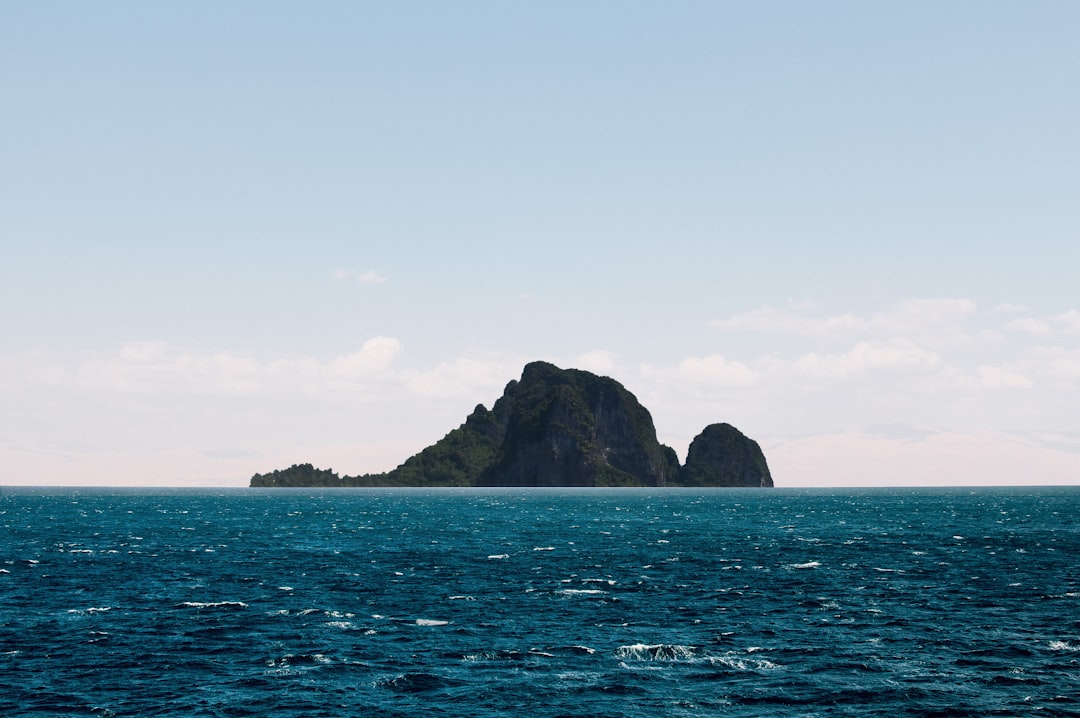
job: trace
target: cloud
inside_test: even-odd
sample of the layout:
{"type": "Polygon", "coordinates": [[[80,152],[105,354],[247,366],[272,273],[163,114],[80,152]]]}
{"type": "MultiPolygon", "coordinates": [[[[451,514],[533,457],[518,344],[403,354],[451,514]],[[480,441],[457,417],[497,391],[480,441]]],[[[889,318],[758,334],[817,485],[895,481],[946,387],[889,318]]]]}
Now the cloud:
{"type": "Polygon", "coordinates": [[[82,363],[75,372],[78,387],[91,390],[98,389],[128,393],[185,393],[231,395],[253,394],[261,388],[261,367],[253,360],[225,351],[202,353],[177,350],[161,342],[135,342],[123,345],[117,356],[92,358],[82,363]]]}
{"type": "Polygon", "coordinates": [[[701,357],[691,357],[683,360],[678,366],[678,375],[683,379],[693,382],[728,387],[747,386],[753,384],[757,378],[757,374],[747,365],[737,361],[731,361],[718,354],[701,357]]]}
{"type": "Polygon", "coordinates": [[[600,374],[610,374],[614,372],[616,368],[615,355],[611,352],[603,350],[594,350],[579,356],[573,365],[574,367],[600,374]]]}
{"type": "Polygon", "coordinates": [[[363,284],[381,284],[387,282],[387,278],[381,274],[372,270],[368,270],[358,276],[358,281],[363,284]]]}
{"type": "Polygon", "coordinates": [[[791,361],[773,359],[768,362],[776,373],[792,373],[811,378],[826,378],[841,379],[857,376],[876,371],[889,371],[932,368],[938,366],[942,360],[937,354],[917,346],[905,340],[895,340],[887,343],[859,342],[846,352],[838,354],[822,354],[814,352],[802,355],[791,361]]]}
{"type": "Polygon", "coordinates": [[[326,375],[333,379],[347,382],[364,380],[387,372],[396,357],[403,349],[402,345],[397,339],[378,336],[366,341],[359,350],[335,357],[326,366],[326,375]]]}
{"type": "Polygon", "coordinates": [[[367,384],[386,379],[403,347],[397,339],[379,336],[367,340],[358,350],[326,359],[308,356],[281,358],[266,361],[228,351],[200,351],[180,348],[156,341],[126,343],[113,355],[84,358],[74,371],[76,388],[85,391],[104,391],[125,395],[163,396],[170,395],[230,396],[305,393],[309,395],[335,395],[345,391],[352,398],[367,384]]]}
{"type": "Polygon", "coordinates": [[[334,271],[332,275],[336,280],[341,281],[354,280],[361,284],[369,285],[382,284],[388,281],[387,277],[380,273],[374,270],[357,271],[349,269],[339,268],[334,271]]]}
{"type": "Polygon", "coordinates": [[[783,333],[806,335],[834,334],[860,330],[866,327],[866,321],[850,313],[830,317],[820,318],[807,317],[793,311],[765,307],[734,315],[726,319],[715,320],[709,324],[713,327],[726,330],[783,333]]]}
{"type": "Polygon", "coordinates": [[[825,317],[809,317],[803,312],[813,307],[805,304],[787,310],[765,307],[737,314],[725,319],[715,320],[710,323],[712,327],[725,330],[790,334],[805,336],[831,336],[862,332],[905,334],[923,331],[944,325],[955,324],[977,313],[977,304],[970,299],[956,298],[913,298],[896,304],[887,310],[864,316],[849,312],[825,317]]]}
{"type": "Polygon", "coordinates": [[[889,310],[873,314],[870,321],[871,326],[882,331],[907,333],[945,325],[951,325],[975,315],[978,309],[977,305],[973,300],[961,298],[912,298],[896,304],[889,310]]]}
{"type": "Polygon", "coordinates": [[[490,391],[492,395],[491,399],[484,397],[483,402],[493,401],[510,377],[516,376],[522,366],[518,360],[482,360],[463,357],[450,362],[444,362],[427,371],[409,372],[404,375],[404,384],[409,392],[415,395],[425,397],[447,397],[471,395],[481,391],[490,391]]]}
{"type": "Polygon", "coordinates": [[[878,434],[854,431],[813,435],[797,439],[760,439],[777,486],[917,486],[950,485],[986,486],[995,485],[1072,485],[1080,473],[1080,453],[1051,446],[1047,442],[1020,435],[985,431],[923,431],[920,438],[882,436],[878,434]]]}
{"type": "Polygon", "coordinates": [[[994,388],[1019,389],[1027,389],[1033,387],[1033,383],[1027,376],[1003,367],[984,365],[977,368],[976,373],[983,386],[994,388]]]}
{"type": "Polygon", "coordinates": [[[1043,336],[1051,336],[1080,334],[1080,311],[1074,309],[1047,317],[1028,317],[1012,320],[1006,326],[1006,330],[1043,336]]]}

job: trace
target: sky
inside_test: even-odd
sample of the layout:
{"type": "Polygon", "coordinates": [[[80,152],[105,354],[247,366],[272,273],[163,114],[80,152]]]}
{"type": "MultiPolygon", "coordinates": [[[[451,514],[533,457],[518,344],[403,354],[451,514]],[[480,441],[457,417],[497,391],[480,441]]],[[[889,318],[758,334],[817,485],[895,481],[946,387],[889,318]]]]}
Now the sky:
{"type": "Polygon", "coordinates": [[[303,462],[349,474],[389,470],[459,425],[478,403],[490,407],[528,361],[542,360],[616,377],[651,411],[660,439],[680,454],[708,423],[729,422],[762,444],[777,486],[1080,484],[1080,4],[1068,0],[912,2],[681,1],[423,2],[22,2],[0,0],[0,485],[245,486],[252,474],[303,462]]]}

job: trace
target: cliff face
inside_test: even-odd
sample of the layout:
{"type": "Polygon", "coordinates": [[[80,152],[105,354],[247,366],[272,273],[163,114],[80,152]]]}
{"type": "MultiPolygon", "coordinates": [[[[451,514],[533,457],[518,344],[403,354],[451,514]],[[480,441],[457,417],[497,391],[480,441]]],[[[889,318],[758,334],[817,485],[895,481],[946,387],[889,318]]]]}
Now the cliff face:
{"type": "Polygon", "coordinates": [[[479,404],[462,425],[386,474],[340,477],[319,474],[320,484],[304,483],[311,470],[299,476],[293,468],[253,477],[251,486],[337,485],[342,486],[498,486],[523,487],[662,486],[772,486],[772,481],[759,446],[725,423],[708,427],[691,445],[686,468],[681,468],[674,450],[659,443],[650,413],[619,382],[584,371],[562,369],[544,362],[532,362],[525,367],[520,381],[511,381],[490,411],[479,404]]]}
{"type": "Polygon", "coordinates": [[[498,424],[504,428],[500,450],[494,463],[480,478],[477,484],[488,486],[663,486],[677,474],[677,461],[672,465],[670,459],[673,454],[658,442],[651,415],[622,385],[612,379],[577,370],[562,370],[550,364],[536,362],[526,366],[520,381],[510,383],[492,411],[498,424]]]}
{"type": "Polygon", "coordinates": [[[757,487],[773,487],[773,482],[764,455],[756,441],[751,440],[730,424],[714,424],[705,428],[690,444],[685,465],[679,475],[679,484],[685,486],[757,487]]]}

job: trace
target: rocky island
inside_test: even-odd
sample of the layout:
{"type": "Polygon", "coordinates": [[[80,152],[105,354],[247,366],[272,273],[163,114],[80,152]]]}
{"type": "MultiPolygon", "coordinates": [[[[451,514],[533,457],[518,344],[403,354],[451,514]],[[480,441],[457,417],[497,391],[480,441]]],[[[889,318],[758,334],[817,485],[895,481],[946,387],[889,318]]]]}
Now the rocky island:
{"type": "Polygon", "coordinates": [[[461,426],[387,473],[344,476],[305,463],[251,477],[250,487],[618,487],[773,487],[773,481],[760,446],[731,425],[720,423],[707,426],[689,445],[686,463],[681,466],[674,450],[658,442],[651,414],[616,380],[577,369],[561,369],[544,361],[526,364],[520,380],[511,381],[490,410],[479,404],[461,426]]]}

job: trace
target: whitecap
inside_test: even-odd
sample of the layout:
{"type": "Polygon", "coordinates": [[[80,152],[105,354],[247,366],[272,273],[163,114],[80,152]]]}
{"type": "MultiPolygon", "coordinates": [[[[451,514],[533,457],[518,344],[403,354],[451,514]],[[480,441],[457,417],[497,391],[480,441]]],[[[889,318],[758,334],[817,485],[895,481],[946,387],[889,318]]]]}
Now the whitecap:
{"type": "Polygon", "coordinates": [[[748,659],[740,657],[732,653],[719,656],[710,656],[705,659],[710,665],[741,671],[767,670],[779,668],[779,665],[771,661],[763,659],[748,659]]]}
{"type": "Polygon", "coordinates": [[[789,564],[785,566],[785,568],[797,570],[808,569],[815,569],[821,566],[821,563],[818,561],[811,561],[806,563],[794,564],[789,564]]]}
{"type": "Polygon", "coordinates": [[[475,597],[468,595],[453,595],[448,597],[448,600],[455,600],[476,601],[475,597]]]}
{"type": "Polygon", "coordinates": [[[235,601],[205,602],[195,602],[187,601],[177,604],[181,607],[185,607],[201,609],[210,608],[247,608],[249,605],[243,602],[235,601]]]}
{"type": "Polygon", "coordinates": [[[498,554],[494,555],[488,555],[486,559],[493,560],[498,560],[505,559],[509,558],[509,554],[498,554]]]}
{"type": "Polygon", "coordinates": [[[531,550],[536,551],[553,551],[556,549],[553,547],[535,547],[531,550]]]}
{"type": "Polygon", "coordinates": [[[622,659],[649,661],[683,661],[692,659],[697,650],[692,646],[673,644],[634,644],[619,647],[616,651],[616,656],[622,659]]]}
{"type": "Polygon", "coordinates": [[[423,626],[434,627],[447,625],[451,622],[443,620],[419,618],[414,621],[417,626],[423,626]]]}
{"type": "Polygon", "coordinates": [[[1059,640],[1049,641],[1048,648],[1053,651],[1067,651],[1071,652],[1076,651],[1080,651],[1080,645],[1074,645],[1064,641],[1059,640]]]}
{"type": "Polygon", "coordinates": [[[556,592],[565,595],[603,595],[608,593],[607,591],[596,589],[562,589],[556,592]]]}

